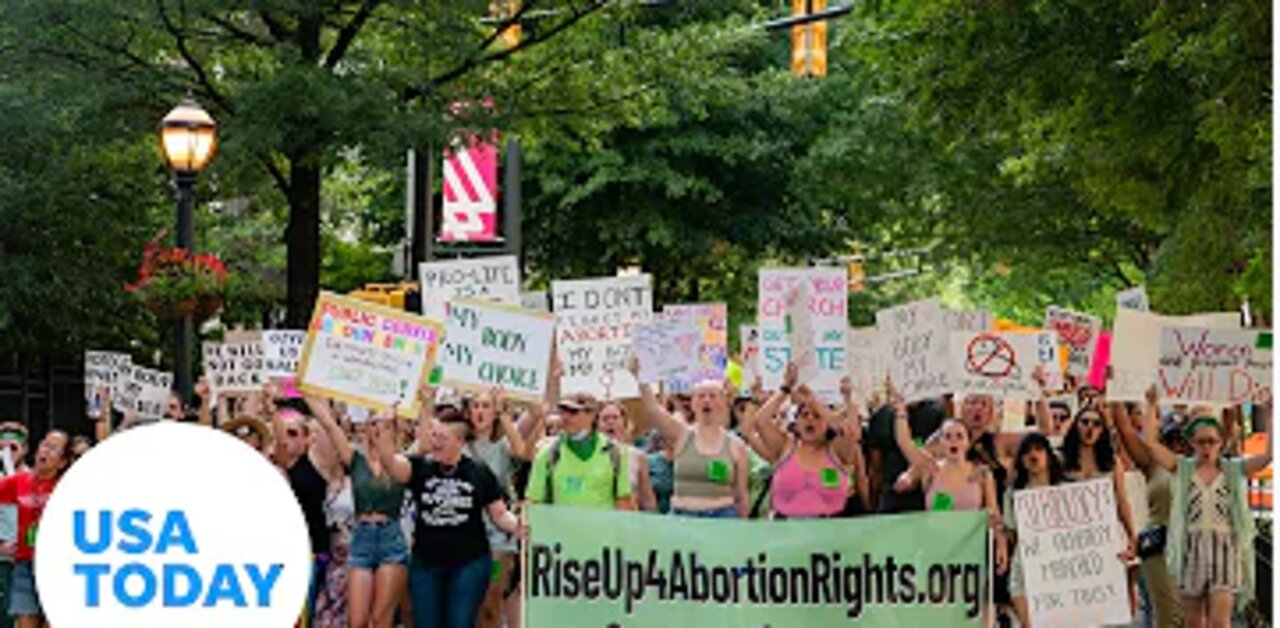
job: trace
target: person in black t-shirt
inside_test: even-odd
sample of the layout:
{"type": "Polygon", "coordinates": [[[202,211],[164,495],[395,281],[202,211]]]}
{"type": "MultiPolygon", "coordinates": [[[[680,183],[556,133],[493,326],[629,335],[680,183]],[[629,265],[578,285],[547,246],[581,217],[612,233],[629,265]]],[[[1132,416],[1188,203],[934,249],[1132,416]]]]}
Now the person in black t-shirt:
{"type": "Polygon", "coordinates": [[[283,470],[303,513],[308,529],[313,561],[313,566],[304,615],[309,617],[314,609],[315,598],[320,586],[324,582],[330,559],[331,539],[324,508],[327,495],[328,482],[318,470],[311,453],[311,432],[305,416],[293,408],[276,409],[273,390],[268,387],[264,395],[275,433],[272,459],[279,468],[283,470]]]}
{"type": "Polygon", "coordinates": [[[397,454],[391,438],[391,429],[379,429],[378,456],[391,477],[409,488],[416,508],[412,565],[409,576],[415,628],[470,628],[474,626],[491,577],[492,558],[482,512],[487,513],[497,527],[522,539],[526,529],[506,506],[505,493],[488,467],[461,454],[471,431],[471,423],[455,409],[450,408],[438,413],[431,427],[430,457],[397,454]]]}

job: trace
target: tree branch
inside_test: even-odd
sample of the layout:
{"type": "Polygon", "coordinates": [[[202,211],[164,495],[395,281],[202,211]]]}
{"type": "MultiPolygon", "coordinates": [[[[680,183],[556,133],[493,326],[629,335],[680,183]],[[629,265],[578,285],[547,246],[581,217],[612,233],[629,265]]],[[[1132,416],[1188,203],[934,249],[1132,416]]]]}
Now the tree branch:
{"type": "Polygon", "coordinates": [[[271,47],[277,42],[237,26],[228,19],[214,14],[209,14],[205,16],[209,21],[223,29],[226,33],[239,40],[249,44],[261,47],[271,47]]]}
{"type": "Polygon", "coordinates": [[[293,38],[293,31],[285,27],[277,20],[264,8],[259,8],[258,13],[259,17],[267,28],[273,38],[279,42],[283,42],[293,38]]]}
{"type": "Polygon", "coordinates": [[[269,155],[262,158],[264,165],[285,198],[287,204],[290,199],[291,186],[288,180],[278,166],[273,161],[269,155]]]}
{"type": "MultiPolygon", "coordinates": [[[[187,45],[187,41],[185,28],[180,29],[171,19],[165,6],[166,0],[156,0],[156,6],[160,17],[167,31],[172,35],[176,47],[180,55],[192,70],[204,92],[218,107],[228,114],[234,114],[233,108],[214,85],[201,63],[196,59],[187,45]]],[[[182,10],[185,16],[185,4],[182,10]]]]}
{"type": "Polygon", "coordinates": [[[365,0],[352,18],[339,32],[335,43],[328,53],[323,63],[324,67],[331,69],[341,60],[365,23],[382,0],[365,0]]]}

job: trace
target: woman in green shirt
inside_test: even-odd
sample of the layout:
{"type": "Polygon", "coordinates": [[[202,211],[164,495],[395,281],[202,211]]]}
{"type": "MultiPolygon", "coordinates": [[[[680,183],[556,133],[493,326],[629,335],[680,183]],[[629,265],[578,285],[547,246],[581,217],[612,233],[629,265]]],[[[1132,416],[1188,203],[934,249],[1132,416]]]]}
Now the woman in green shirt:
{"type": "Polygon", "coordinates": [[[350,476],[356,512],[356,525],[352,534],[347,579],[348,624],[354,628],[391,628],[395,610],[407,586],[409,552],[400,523],[406,489],[386,472],[374,453],[380,429],[396,429],[393,424],[369,423],[360,441],[354,444],[335,421],[328,400],[307,396],[307,404],[331,440],[345,472],[350,476]]]}

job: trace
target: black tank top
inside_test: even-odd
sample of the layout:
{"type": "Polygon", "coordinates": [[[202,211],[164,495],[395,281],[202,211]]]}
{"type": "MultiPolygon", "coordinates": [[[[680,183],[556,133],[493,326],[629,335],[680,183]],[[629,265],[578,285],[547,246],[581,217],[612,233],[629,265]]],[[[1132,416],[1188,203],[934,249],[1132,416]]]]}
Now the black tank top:
{"type": "Polygon", "coordinates": [[[328,554],[330,550],[330,536],[324,509],[327,492],[327,482],[314,466],[308,455],[304,454],[286,471],[291,488],[303,512],[307,525],[313,554],[328,554]]]}

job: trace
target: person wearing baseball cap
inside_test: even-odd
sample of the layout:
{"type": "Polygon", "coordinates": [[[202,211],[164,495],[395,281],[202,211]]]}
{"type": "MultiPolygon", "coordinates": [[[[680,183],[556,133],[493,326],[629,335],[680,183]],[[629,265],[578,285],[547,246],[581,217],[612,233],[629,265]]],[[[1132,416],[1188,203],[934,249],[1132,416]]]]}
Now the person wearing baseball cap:
{"type": "Polygon", "coordinates": [[[598,432],[597,420],[600,405],[596,398],[586,393],[576,393],[561,398],[558,405],[561,422],[561,436],[538,452],[533,464],[526,497],[534,503],[555,504],[604,509],[634,510],[628,467],[628,458],[618,444],[598,432]]]}

